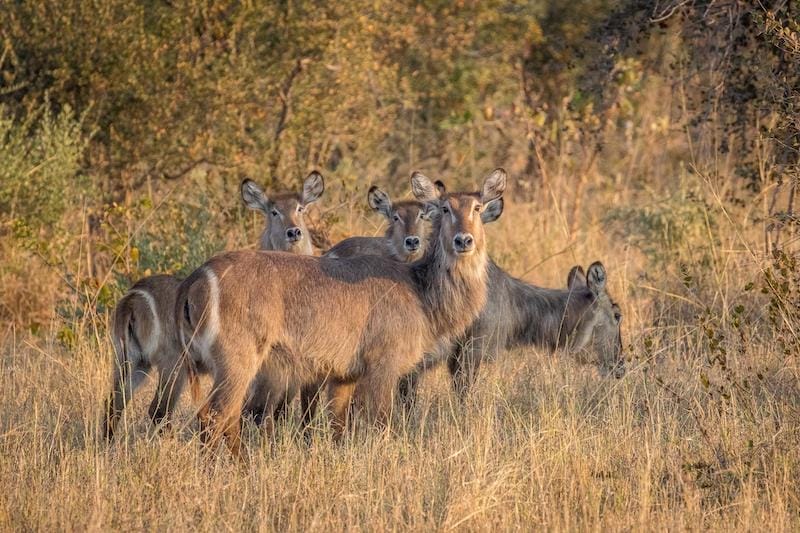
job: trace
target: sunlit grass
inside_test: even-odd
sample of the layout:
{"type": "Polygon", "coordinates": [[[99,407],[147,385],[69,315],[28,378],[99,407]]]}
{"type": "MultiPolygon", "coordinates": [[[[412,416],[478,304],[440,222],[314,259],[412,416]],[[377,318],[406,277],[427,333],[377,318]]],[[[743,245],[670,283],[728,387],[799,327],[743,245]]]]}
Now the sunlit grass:
{"type": "Polygon", "coordinates": [[[734,392],[729,402],[705,388],[700,375],[709,372],[709,349],[697,294],[723,294],[731,301],[744,298],[741,286],[759,276],[760,266],[754,259],[740,258],[719,268],[723,275],[699,281],[697,292],[681,291],[678,274],[671,270],[647,275],[645,261],[591,224],[564,251],[563,228],[547,209],[513,202],[504,217],[489,232],[494,255],[511,272],[546,286],[563,285],[569,265],[602,259],[608,268],[612,293],[622,302],[628,374],[621,380],[602,379],[591,365],[580,365],[565,354],[546,354],[533,349],[515,350],[486,365],[471,397],[462,405],[451,392],[445,368],[426,375],[418,404],[409,419],[397,415],[389,432],[361,426],[341,444],[332,443],[323,415],[309,447],[297,436],[294,424],[266,434],[248,424],[245,441],[249,460],[239,465],[225,453],[203,453],[194,432],[193,408],[185,400],[175,417],[175,433],[159,437],[149,426],[145,414],[153,383],[143,386],[125,417],[122,437],[110,447],[95,441],[102,401],[107,391],[112,352],[104,331],[107,318],[87,311],[78,337],[69,350],[57,339],[62,323],[55,319],[36,336],[10,328],[4,332],[0,372],[0,524],[16,529],[108,529],[297,530],[465,529],[469,530],[548,529],[693,529],[790,530],[800,528],[798,484],[800,465],[797,362],[777,354],[758,312],[738,330],[724,322],[722,329],[732,339],[743,329],[751,340],[744,349],[730,355],[730,365],[752,381],[750,393],[734,392]]]}

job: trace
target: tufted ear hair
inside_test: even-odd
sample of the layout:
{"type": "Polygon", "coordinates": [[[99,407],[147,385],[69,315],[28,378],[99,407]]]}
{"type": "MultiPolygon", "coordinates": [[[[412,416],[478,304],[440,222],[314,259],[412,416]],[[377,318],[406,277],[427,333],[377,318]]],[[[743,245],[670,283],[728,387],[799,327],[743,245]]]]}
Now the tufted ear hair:
{"type": "Polygon", "coordinates": [[[387,219],[391,220],[392,214],[392,202],[388,194],[384,191],[376,186],[373,185],[368,192],[368,203],[372,209],[384,215],[387,219]]]}
{"type": "Polygon", "coordinates": [[[487,224],[493,222],[499,218],[503,212],[504,208],[504,199],[500,197],[485,204],[481,213],[481,220],[483,224],[487,224]]]}
{"type": "Polygon", "coordinates": [[[575,265],[570,269],[567,280],[567,286],[569,290],[584,289],[587,287],[586,277],[583,268],[579,265],[575,265]]]}
{"type": "Polygon", "coordinates": [[[440,198],[440,191],[429,178],[420,172],[416,171],[412,174],[411,179],[412,193],[417,200],[428,203],[437,202],[440,198]]]}
{"type": "Polygon", "coordinates": [[[312,171],[305,180],[304,183],[302,197],[302,204],[307,205],[316,201],[320,198],[324,191],[324,180],[321,174],[316,171],[312,171]]]}
{"type": "Polygon", "coordinates": [[[587,285],[592,292],[596,295],[603,293],[606,289],[607,274],[602,262],[596,261],[590,265],[587,275],[587,285]]]}
{"type": "Polygon", "coordinates": [[[487,204],[491,201],[501,197],[505,190],[507,182],[507,174],[505,170],[501,168],[497,168],[485,178],[481,191],[481,202],[487,204]]]}
{"type": "Polygon", "coordinates": [[[268,213],[270,208],[270,202],[261,188],[252,180],[248,178],[242,181],[240,188],[242,199],[244,203],[248,208],[268,213]]]}

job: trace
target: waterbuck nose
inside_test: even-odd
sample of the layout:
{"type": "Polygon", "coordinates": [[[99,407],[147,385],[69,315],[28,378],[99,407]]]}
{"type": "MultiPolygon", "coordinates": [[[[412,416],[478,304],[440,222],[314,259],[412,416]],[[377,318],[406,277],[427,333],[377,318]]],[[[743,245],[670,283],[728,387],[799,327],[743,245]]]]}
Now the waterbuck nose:
{"type": "Polygon", "coordinates": [[[409,251],[415,251],[419,248],[420,244],[420,238],[417,236],[409,236],[405,238],[404,243],[405,248],[409,251]]]}
{"type": "Polygon", "coordinates": [[[468,233],[460,233],[454,236],[454,247],[457,253],[462,253],[472,251],[474,248],[474,239],[472,235],[468,233]]]}
{"type": "Polygon", "coordinates": [[[302,237],[302,230],[297,227],[292,227],[286,230],[286,237],[289,242],[295,242],[299,241],[302,237]]]}

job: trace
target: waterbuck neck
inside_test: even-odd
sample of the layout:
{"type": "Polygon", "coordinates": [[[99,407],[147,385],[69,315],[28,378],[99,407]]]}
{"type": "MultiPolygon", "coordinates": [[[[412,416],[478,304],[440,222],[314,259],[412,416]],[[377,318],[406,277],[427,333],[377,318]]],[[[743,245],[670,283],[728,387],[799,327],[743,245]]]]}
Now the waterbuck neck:
{"type": "Polygon", "coordinates": [[[539,287],[513,277],[491,262],[489,269],[491,290],[496,292],[496,297],[501,298],[505,297],[508,307],[504,313],[505,320],[509,321],[511,334],[507,348],[535,345],[552,349],[564,345],[566,338],[576,327],[581,318],[592,303],[591,295],[585,290],[552,289],[539,287]]]}
{"type": "Polygon", "coordinates": [[[486,301],[487,295],[487,273],[488,257],[484,246],[479,246],[471,255],[464,257],[454,257],[449,255],[438,219],[434,224],[432,235],[423,257],[410,265],[412,277],[422,300],[433,335],[437,338],[450,339],[461,336],[478,316],[486,301]]]}

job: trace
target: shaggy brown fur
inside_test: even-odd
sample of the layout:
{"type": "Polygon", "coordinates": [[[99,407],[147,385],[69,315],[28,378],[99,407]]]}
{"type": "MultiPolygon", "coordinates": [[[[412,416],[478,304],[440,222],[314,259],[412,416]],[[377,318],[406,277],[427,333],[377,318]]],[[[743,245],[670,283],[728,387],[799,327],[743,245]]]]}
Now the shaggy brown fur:
{"type": "Polygon", "coordinates": [[[315,383],[327,376],[335,380],[333,395],[333,415],[338,434],[343,430],[352,396],[372,419],[387,420],[398,379],[418,366],[425,352],[436,351],[441,344],[462,335],[485,304],[487,255],[481,213],[503,194],[507,174],[499,168],[486,179],[481,193],[454,193],[440,198],[432,181],[416,172],[412,177],[412,189],[418,199],[428,202],[438,210],[430,246],[422,259],[408,266],[381,257],[367,256],[348,259],[312,258],[279,253],[241,251],[223,254],[211,259],[180,286],[176,309],[181,334],[193,364],[209,368],[214,377],[214,389],[200,413],[202,435],[212,443],[223,436],[231,450],[238,455],[240,444],[240,410],[250,382],[264,358],[273,357],[272,349],[279,346],[288,359],[283,363],[298,383],[315,383]]]}
{"type": "MultiPolygon", "coordinates": [[[[263,212],[266,219],[266,225],[260,239],[260,249],[271,251],[284,251],[301,255],[313,255],[314,253],[304,216],[310,204],[317,201],[324,191],[324,182],[322,176],[314,170],[307,177],[301,194],[289,193],[267,197],[253,181],[246,180],[241,184],[242,197],[245,204],[249,207],[263,212]]],[[[287,359],[279,347],[275,347],[276,353],[264,361],[256,377],[251,384],[243,413],[252,417],[256,424],[261,425],[269,415],[274,421],[285,421],[289,403],[297,396],[298,386],[282,364],[272,364],[272,360],[279,362],[287,359]]],[[[303,392],[303,413],[310,412],[318,388],[311,387],[303,392]]],[[[304,414],[304,419],[309,419],[310,415],[304,414]]]]}
{"type": "Polygon", "coordinates": [[[401,382],[401,397],[406,405],[413,402],[420,373],[446,358],[456,392],[463,398],[473,383],[480,364],[486,358],[491,358],[501,351],[523,346],[537,346],[553,351],[562,348],[574,354],[583,362],[593,362],[599,366],[601,373],[622,377],[625,371],[620,331],[621,314],[619,307],[610,297],[606,288],[606,271],[601,263],[595,262],[588,269],[588,279],[580,265],[573,267],[568,275],[568,289],[550,289],[538,287],[512,277],[490,260],[488,268],[488,301],[476,321],[469,328],[466,335],[453,345],[452,349],[436,355],[430,355],[420,367],[401,382]]]}

